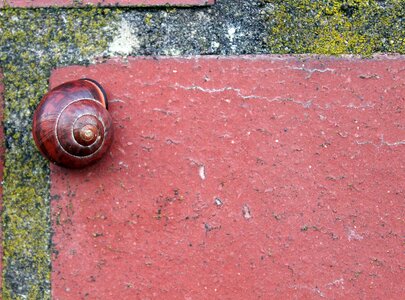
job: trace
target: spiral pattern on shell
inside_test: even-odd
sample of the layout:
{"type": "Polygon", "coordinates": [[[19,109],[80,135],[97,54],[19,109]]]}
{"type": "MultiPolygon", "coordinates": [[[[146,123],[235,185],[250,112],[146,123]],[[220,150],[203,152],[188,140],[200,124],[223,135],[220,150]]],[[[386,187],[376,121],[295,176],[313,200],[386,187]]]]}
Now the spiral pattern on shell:
{"type": "Polygon", "coordinates": [[[91,79],[81,79],[62,84],[48,92],[42,99],[34,114],[32,131],[35,143],[42,154],[51,161],[61,166],[72,168],[82,168],[94,163],[100,159],[109,148],[112,142],[113,134],[112,120],[107,108],[107,100],[106,95],[102,87],[95,81],[91,79]]]}

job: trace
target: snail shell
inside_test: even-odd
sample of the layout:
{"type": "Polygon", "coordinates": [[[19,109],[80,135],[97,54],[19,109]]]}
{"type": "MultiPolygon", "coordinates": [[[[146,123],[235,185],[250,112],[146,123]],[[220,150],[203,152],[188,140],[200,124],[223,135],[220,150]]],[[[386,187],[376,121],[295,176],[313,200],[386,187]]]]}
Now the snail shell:
{"type": "Polygon", "coordinates": [[[44,96],[41,101],[34,114],[32,132],[35,143],[42,154],[44,156],[54,163],[58,165],[70,168],[82,168],[92,164],[101,159],[111,145],[113,137],[112,119],[107,109],[107,97],[101,85],[92,79],[82,79],[62,84],[53,89],[44,96]]]}

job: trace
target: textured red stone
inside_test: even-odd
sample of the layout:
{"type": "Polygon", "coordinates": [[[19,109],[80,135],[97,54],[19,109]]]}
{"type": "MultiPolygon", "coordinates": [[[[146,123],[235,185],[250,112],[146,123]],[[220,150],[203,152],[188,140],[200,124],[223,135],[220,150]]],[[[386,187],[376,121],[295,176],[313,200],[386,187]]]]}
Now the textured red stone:
{"type": "Polygon", "coordinates": [[[52,290],[54,299],[301,299],[324,297],[330,299],[402,299],[405,279],[403,247],[405,200],[405,57],[378,58],[370,60],[261,56],[257,57],[139,58],[124,61],[115,60],[87,67],[72,66],[53,71],[51,86],[86,76],[101,82],[110,97],[109,108],[113,117],[116,136],[110,152],[100,163],[82,171],[72,171],[52,166],[52,212],[55,252],[53,259],[52,290]]]}
{"type": "Polygon", "coordinates": [[[0,1],[0,7],[8,6],[13,7],[62,7],[81,6],[88,5],[111,6],[165,6],[169,5],[174,6],[192,6],[209,5],[214,4],[215,0],[84,0],[80,1],[68,0],[6,0],[4,1],[0,1]]]}
{"type": "MultiPolygon", "coordinates": [[[[2,119],[3,121],[3,106],[4,108],[3,95],[4,89],[2,79],[3,81],[3,76],[1,68],[0,70],[0,181],[4,180],[3,179],[4,154],[5,150],[4,139],[4,133],[2,123],[3,125],[2,119]]],[[[2,260],[3,254],[2,247],[2,243],[0,243],[0,293],[2,289],[2,260]]],[[[0,183],[0,211],[2,211],[2,197],[3,191],[2,186],[0,183]]],[[[2,230],[1,217],[0,220],[0,241],[2,241],[2,230]]]]}

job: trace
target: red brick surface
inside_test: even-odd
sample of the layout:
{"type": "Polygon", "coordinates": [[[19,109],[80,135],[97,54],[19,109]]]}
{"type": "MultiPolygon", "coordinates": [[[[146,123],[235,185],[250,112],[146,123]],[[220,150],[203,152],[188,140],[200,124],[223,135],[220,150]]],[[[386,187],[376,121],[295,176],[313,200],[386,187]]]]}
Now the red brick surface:
{"type": "Polygon", "coordinates": [[[227,58],[206,57],[185,59],[131,59],[127,62],[113,61],[88,67],[69,67],[53,71],[51,86],[76,78],[89,77],[101,81],[110,97],[110,109],[114,120],[116,136],[111,152],[99,164],[81,171],[72,171],[52,166],[52,212],[55,250],[52,279],[53,299],[292,299],[401,299],[404,294],[404,269],[403,248],[405,199],[405,59],[401,58],[367,60],[263,57],[241,57],[227,58]]]}
{"type": "Polygon", "coordinates": [[[8,6],[15,7],[49,7],[53,6],[57,7],[64,6],[62,7],[79,6],[86,5],[93,4],[91,5],[110,6],[159,6],[174,5],[185,6],[204,5],[208,5],[213,4],[216,0],[84,0],[80,1],[68,0],[7,0],[5,1],[0,1],[0,7],[8,6]]]}

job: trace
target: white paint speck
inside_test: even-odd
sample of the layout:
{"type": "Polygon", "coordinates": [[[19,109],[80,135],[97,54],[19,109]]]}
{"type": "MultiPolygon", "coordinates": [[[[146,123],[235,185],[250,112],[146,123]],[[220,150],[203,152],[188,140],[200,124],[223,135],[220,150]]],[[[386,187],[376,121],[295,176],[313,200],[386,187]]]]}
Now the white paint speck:
{"type": "Polygon", "coordinates": [[[252,218],[250,207],[246,204],[244,204],[242,208],[242,212],[243,216],[246,220],[248,220],[252,218]]]}
{"type": "Polygon", "coordinates": [[[223,204],[222,200],[220,198],[216,197],[214,200],[214,203],[218,206],[222,206],[223,204]]]}
{"type": "Polygon", "coordinates": [[[355,231],[354,229],[348,228],[347,232],[347,237],[349,241],[356,240],[362,240],[363,238],[363,236],[362,236],[355,231]]]}
{"type": "Polygon", "coordinates": [[[219,48],[220,47],[220,43],[215,41],[211,42],[211,47],[215,49],[219,48]]]}
{"type": "Polygon", "coordinates": [[[333,286],[338,287],[340,287],[338,286],[343,287],[344,283],[344,279],[342,278],[338,278],[340,279],[337,279],[325,285],[330,287],[333,286]]]}
{"type": "Polygon", "coordinates": [[[182,54],[181,50],[176,48],[168,48],[170,49],[165,49],[163,50],[163,54],[169,56],[178,56],[182,54]]]}
{"type": "Polygon", "coordinates": [[[207,179],[206,178],[205,169],[204,165],[200,165],[202,166],[199,166],[199,170],[198,170],[200,178],[203,180],[207,179]]]}
{"type": "Polygon", "coordinates": [[[236,28],[232,26],[230,26],[229,28],[228,26],[228,31],[227,33],[229,34],[227,34],[230,41],[232,42],[234,40],[236,31],[236,28]]]}

